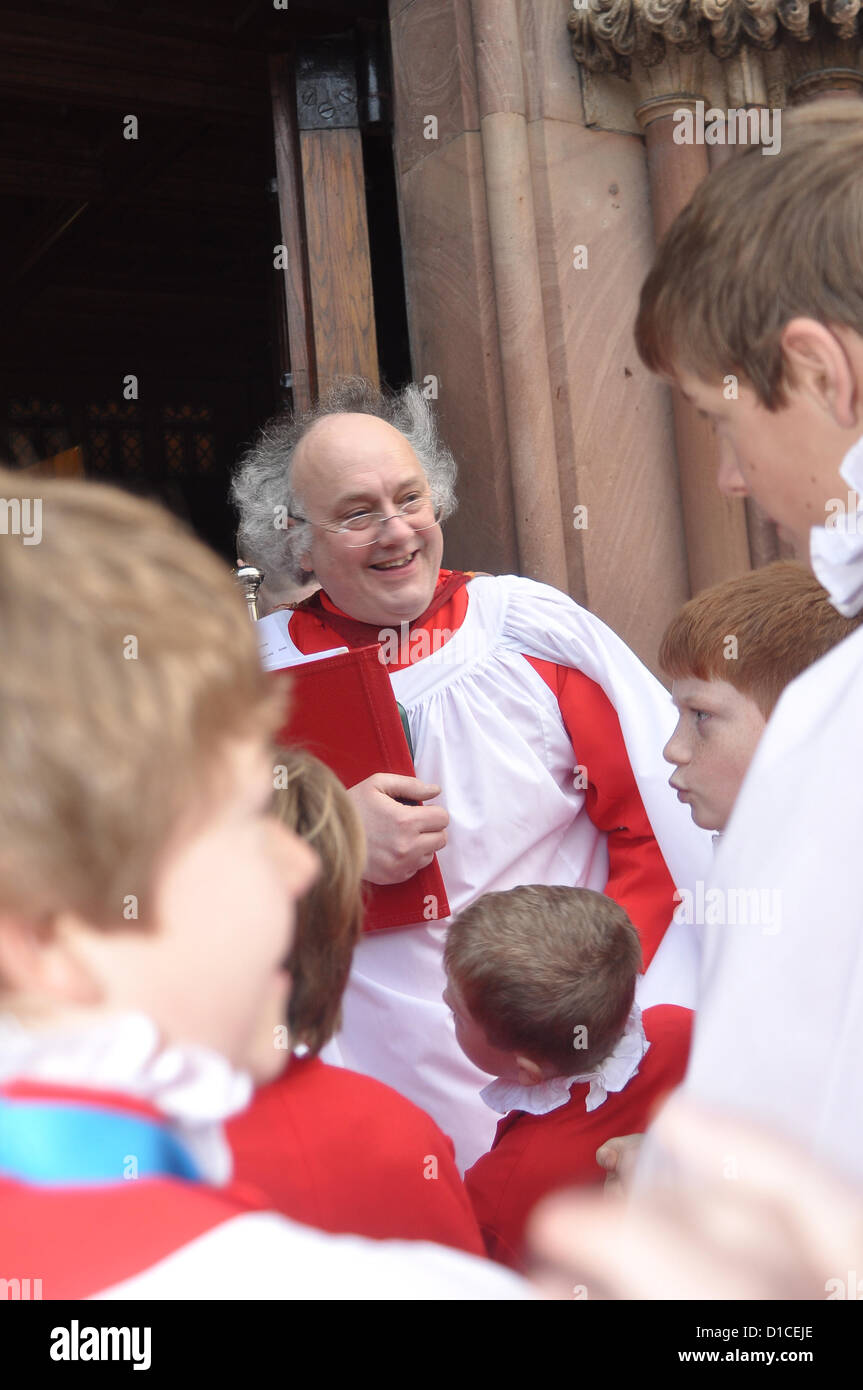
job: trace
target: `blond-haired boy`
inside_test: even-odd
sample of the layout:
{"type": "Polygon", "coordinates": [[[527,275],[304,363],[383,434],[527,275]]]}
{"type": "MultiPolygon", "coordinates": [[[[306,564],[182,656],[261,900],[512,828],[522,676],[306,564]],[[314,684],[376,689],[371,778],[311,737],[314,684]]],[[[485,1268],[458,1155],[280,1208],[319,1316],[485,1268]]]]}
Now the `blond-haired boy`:
{"type": "MultiPolygon", "coordinates": [[[[0,538],[0,762],[0,1142],[0,1278],[13,1281],[39,1272],[43,1298],[120,1297],[169,1298],[518,1297],[522,1289],[467,1257],[439,1249],[323,1237],[224,1191],[231,1165],[221,1123],[247,1101],[252,1082],[276,1075],[286,1055],[273,1044],[282,1027],[290,981],[285,969],[297,900],[315,878],[315,855],[268,813],[274,783],[269,739],[281,719],[284,691],[261,674],[252,627],[220,562],[160,508],[96,485],[39,481],[42,539],[32,546],[10,532],[0,538]]],[[[21,478],[1,475],[4,499],[25,499],[21,478]]]]}

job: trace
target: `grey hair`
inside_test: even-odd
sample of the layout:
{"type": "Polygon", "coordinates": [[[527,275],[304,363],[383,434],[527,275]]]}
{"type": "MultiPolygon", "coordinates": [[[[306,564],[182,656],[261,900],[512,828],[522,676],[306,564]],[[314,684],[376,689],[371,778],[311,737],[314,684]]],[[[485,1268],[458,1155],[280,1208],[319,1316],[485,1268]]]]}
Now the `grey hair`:
{"type": "Polygon", "coordinates": [[[295,417],[286,412],[270,419],[238,463],[231,485],[231,497],[239,513],[238,549],[244,561],[261,569],[271,585],[287,578],[300,584],[312,577],[299,561],[310,542],[308,522],[287,527],[286,518],[303,509],[291,482],[296,449],[314,425],[325,418],[346,412],[375,416],[397,429],[412,447],[427,476],[431,497],[446,519],[456,508],[455,484],[457,467],[452,453],[440,439],[433,413],[420,387],[413,383],[397,392],[383,392],[362,377],[347,377],[336,382],[309,411],[295,417]]]}

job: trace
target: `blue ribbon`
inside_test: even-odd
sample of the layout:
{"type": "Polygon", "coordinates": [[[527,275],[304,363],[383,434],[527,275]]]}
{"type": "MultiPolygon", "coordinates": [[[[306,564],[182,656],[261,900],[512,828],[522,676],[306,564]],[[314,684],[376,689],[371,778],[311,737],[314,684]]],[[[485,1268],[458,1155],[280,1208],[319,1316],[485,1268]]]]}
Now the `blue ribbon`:
{"type": "Polygon", "coordinates": [[[0,1098],[0,1175],[34,1184],[69,1186],[85,1183],[123,1182],[128,1161],[135,1159],[135,1177],[173,1177],[200,1182],[203,1176],[180,1141],[158,1120],[75,1101],[0,1098]]]}

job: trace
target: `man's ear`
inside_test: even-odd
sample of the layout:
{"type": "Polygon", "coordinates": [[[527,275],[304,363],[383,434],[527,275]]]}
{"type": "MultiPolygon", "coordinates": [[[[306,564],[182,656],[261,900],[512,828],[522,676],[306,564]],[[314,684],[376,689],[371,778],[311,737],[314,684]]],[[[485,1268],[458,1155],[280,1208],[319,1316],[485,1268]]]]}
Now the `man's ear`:
{"type": "Polygon", "coordinates": [[[546,1077],[542,1067],[530,1059],[520,1055],[515,1058],[517,1077],[519,1084],[526,1087],[534,1086],[544,1081],[546,1077]]]}
{"type": "Polygon", "coordinates": [[[843,429],[853,428],[857,423],[858,409],[856,374],[844,343],[836,332],[814,319],[799,317],[789,321],[782,332],[781,343],[787,378],[796,390],[804,392],[843,429]]]}
{"type": "Polygon", "coordinates": [[[0,915],[0,982],[5,992],[58,1003],[91,1006],[101,1001],[101,991],[95,979],[73,949],[65,928],[65,918],[60,918],[49,924],[35,924],[13,915],[0,915]]]}
{"type": "MultiPolygon", "coordinates": [[[[307,537],[307,545],[298,557],[298,564],[302,567],[303,577],[299,582],[303,584],[309,583],[315,577],[311,557],[311,545],[314,533],[311,525],[306,525],[307,537]]],[[[297,522],[294,518],[288,517],[288,529],[292,529],[305,523],[297,522]]]]}

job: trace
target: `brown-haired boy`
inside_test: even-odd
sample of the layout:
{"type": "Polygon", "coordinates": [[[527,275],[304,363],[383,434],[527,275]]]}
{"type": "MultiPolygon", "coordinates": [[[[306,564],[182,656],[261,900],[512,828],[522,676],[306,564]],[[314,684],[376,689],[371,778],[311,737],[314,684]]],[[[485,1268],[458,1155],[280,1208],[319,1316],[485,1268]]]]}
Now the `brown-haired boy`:
{"type": "MultiPolygon", "coordinates": [[[[273,1044],[283,1022],[290,981],[286,969],[297,900],[316,876],[315,854],[269,814],[273,783],[270,737],[283,716],[284,692],[260,671],[253,630],[223,564],[162,510],[111,488],[38,480],[42,533],[36,544],[8,531],[0,539],[0,1016],[0,1280],[39,1277],[43,1298],[520,1297],[521,1286],[465,1255],[435,1247],[329,1237],[294,1224],[225,1189],[231,1162],[221,1125],[248,1100],[252,1082],[276,1075],[286,1055],[273,1044]]],[[[30,500],[33,480],[0,473],[4,502],[30,500]]]]}
{"type": "Polygon", "coordinates": [[[396,1090],[373,1078],[321,1060],[319,1053],[338,1028],[341,1002],[363,920],[362,877],[367,853],[362,822],[344,786],[329,768],[303,749],[277,748],[275,811],[282,822],[315,850],[323,870],[298,907],[296,932],[288,963],[292,979],[282,1075],[257,1090],[250,1106],[227,1125],[237,1181],[253,1183],[283,1214],[322,1230],[373,1237],[430,1241],[479,1255],[485,1250],[454,1156],[453,1145],[428,1115],[396,1090]]]}
{"type": "MultiPolygon", "coordinates": [[[[809,562],[839,611],[850,618],[863,608],[863,284],[859,268],[863,227],[863,102],[828,98],[791,111],[784,117],[781,153],[766,159],[756,147],[735,156],[706,179],[665,237],[642,293],[635,340],[646,365],[674,383],[715,425],[721,445],[719,487],[729,497],[752,495],[809,562]]],[[[716,910],[705,928],[697,1034],[684,1090],[706,1104],[743,1111],[779,1128],[859,1180],[863,1175],[863,1107],[859,1103],[859,1038],[863,1032],[863,936],[860,911],[860,847],[863,828],[863,632],[859,628],[801,675],[784,693],[761,740],[707,883],[716,910]],[[754,905],[766,892],[780,910],[770,927],[734,914],[742,900],[754,905]]]]}
{"type": "Polygon", "coordinates": [[[633,1000],[642,957],[637,935],[624,910],[603,894],[564,886],[525,886],[485,895],[455,919],[447,937],[445,960],[448,982],[444,998],[454,1015],[457,1041],[471,1061],[496,1079],[480,1093],[488,1106],[502,1114],[492,1148],[464,1176],[491,1257],[512,1266],[520,1265],[525,1222],[537,1201],[560,1186],[599,1183],[604,1177],[595,1160],[596,1148],[608,1138],[644,1124],[658,1099],[680,1082],[687,1060],[692,1014],[686,1009],[665,1005],[642,1013],[633,1000]]]}
{"type": "MultiPolygon", "coordinates": [[[[685,1085],[645,1143],[634,1200],[626,1205],[557,1200],[535,1228],[538,1255],[567,1282],[589,1279],[608,1297],[812,1297],[834,1285],[833,1271],[847,1267],[836,1242],[853,1251],[863,1157],[859,1040],[863,1033],[863,947],[860,852],[863,823],[863,631],[857,629],[802,674],[784,693],[765,730],[717,856],[710,884],[721,896],[766,885],[781,895],[781,930],[773,935],[727,921],[708,926],[698,1028],[685,1085]],[[650,1182],[676,1180],[678,1193],[657,1203],[650,1182]],[[841,1187],[827,1175],[827,1162],[852,1178],[841,1187]],[[797,1143],[825,1164],[800,1161],[797,1143]]],[[[838,611],[851,618],[863,609],[863,285],[863,102],[829,99],[784,114],[782,152],[765,159],[757,150],[737,156],[710,175],[668,233],[644,290],[636,339],[647,364],[677,382],[719,423],[723,446],[720,487],[732,496],[750,493],[799,543],[838,611]],[[737,402],[722,391],[729,373],[742,383],[737,402]]]]}

